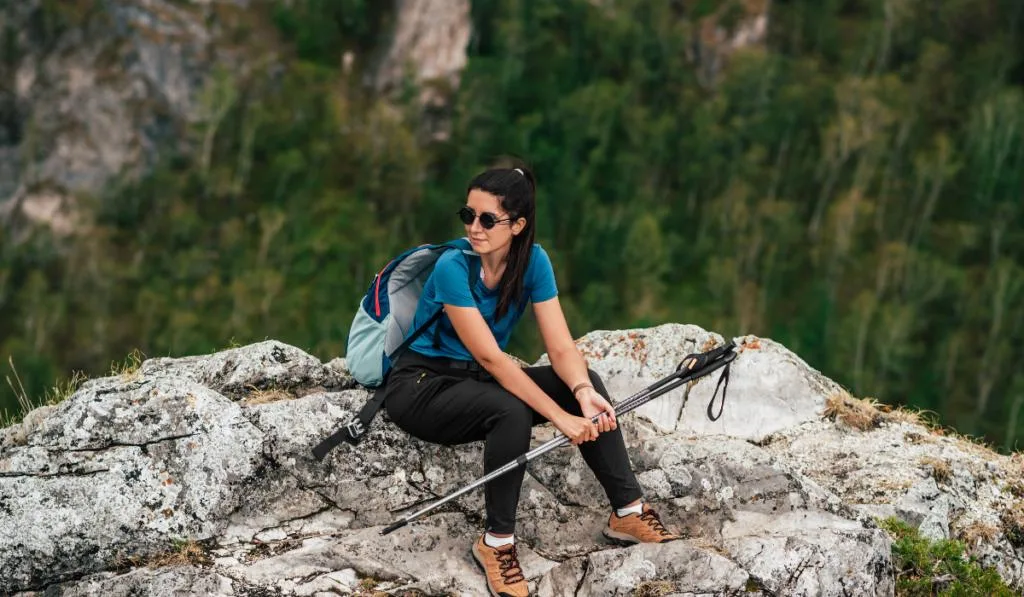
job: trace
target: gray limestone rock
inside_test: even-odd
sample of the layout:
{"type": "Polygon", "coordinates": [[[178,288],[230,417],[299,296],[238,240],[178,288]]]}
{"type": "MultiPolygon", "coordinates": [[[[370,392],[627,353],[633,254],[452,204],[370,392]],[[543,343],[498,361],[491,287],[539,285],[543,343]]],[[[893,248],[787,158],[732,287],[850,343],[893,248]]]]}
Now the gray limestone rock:
{"type": "Polygon", "coordinates": [[[195,595],[203,595],[207,597],[232,597],[243,593],[236,592],[231,579],[215,572],[186,565],[160,568],[140,568],[124,574],[101,573],[80,581],[57,586],[55,591],[48,592],[57,593],[64,597],[132,597],[143,595],[174,597],[189,597],[195,595]]]}
{"type": "Polygon", "coordinates": [[[73,195],[98,195],[110,180],[147,170],[158,161],[158,148],[173,142],[187,148],[198,140],[181,138],[181,129],[186,123],[209,120],[211,108],[204,105],[203,92],[216,77],[242,76],[265,60],[269,51],[225,40],[249,8],[249,0],[208,0],[201,2],[111,0],[107,2],[83,3],[66,10],[41,0],[22,0],[6,5],[2,21],[14,35],[11,48],[17,60],[10,70],[12,80],[0,85],[0,105],[11,106],[24,138],[0,139],[0,149],[20,149],[21,160],[11,168],[0,168],[0,212],[19,212],[29,219],[50,224],[58,234],[72,229],[73,195]],[[64,25],[43,36],[33,24],[48,19],[64,19],[64,25]]]}
{"type": "MultiPolygon", "coordinates": [[[[828,397],[842,390],[839,386],[810,367],[796,355],[781,345],[770,340],[748,336],[734,339],[741,354],[731,366],[727,403],[719,419],[711,422],[705,413],[714,395],[721,372],[715,372],[683,388],[676,389],[638,408],[636,412],[653,423],[660,431],[699,435],[725,435],[759,441],[780,430],[818,419],[828,397]]],[[[578,346],[591,363],[591,368],[599,373],[614,401],[620,401],[633,395],[671,374],[687,354],[705,351],[724,343],[724,338],[692,325],[666,324],[654,328],[611,332],[592,332],[579,340],[578,346]]],[[[713,406],[715,414],[721,406],[720,393],[713,406]]],[[[547,364],[546,355],[538,362],[547,364]]]]}
{"type": "Polygon", "coordinates": [[[929,477],[911,487],[903,497],[895,506],[896,514],[902,519],[918,529],[923,536],[933,540],[949,539],[949,528],[950,499],[941,492],[934,479],[929,477]]]}
{"type": "Polygon", "coordinates": [[[37,586],[122,564],[125,559],[165,551],[175,539],[207,539],[215,536],[227,515],[241,505],[248,486],[257,484],[263,462],[260,452],[262,434],[242,414],[241,409],[221,395],[190,381],[164,378],[127,380],[107,378],[87,383],[40,422],[25,444],[0,443],[0,526],[7,532],[0,534],[0,586],[24,588],[37,586]]]}
{"type": "Polygon", "coordinates": [[[265,341],[243,347],[235,348],[212,354],[179,358],[158,358],[146,360],[141,366],[140,373],[147,377],[167,377],[188,379],[234,399],[244,398],[258,391],[297,391],[302,394],[317,390],[342,390],[357,387],[354,379],[338,365],[325,365],[314,357],[294,347],[275,341],[265,341]]]}
{"type": "Polygon", "coordinates": [[[683,593],[712,594],[739,594],[747,585],[750,576],[734,562],[718,553],[710,546],[699,546],[683,540],[664,544],[644,544],[622,549],[597,551],[584,558],[578,558],[564,562],[547,573],[538,584],[537,597],[600,597],[616,595],[628,596],[635,595],[646,587],[660,591],[652,594],[683,593]]]}
{"type": "Polygon", "coordinates": [[[946,537],[964,541],[969,553],[986,565],[995,567],[1010,586],[1024,587],[1024,546],[1014,544],[1017,536],[1012,514],[1022,506],[1018,488],[1024,486],[1019,458],[1000,455],[982,446],[957,438],[933,433],[923,426],[909,421],[892,420],[867,431],[859,431],[827,421],[808,423],[772,436],[763,448],[794,470],[828,488],[844,502],[870,518],[898,518],[920,529],[923,535],[935,539],[946,537]]]}
{"type": "MultiPolygon", "coordinates": [[[[370,393],[352,383],[340,358],[325,365],[297,348],[270,341],[202,356],[147,361],[134,373],[90,381],[60,405],[35,411],[0,434],[0,586],[29,593],[46,587],[64,594],[328,595],[372,590],[395,594],[484,594],[483,580],[468,552],[485,516],[482,492],[471,493],[384,537],[382,526],[469,483],[482,475],[482,444],[442,447],[414,440],[381,415],[357,449],[344,443],[320,462],[310,450],[360,407],[370,393]],[[178,554],[201,554],[203,561],[166,566],[178,554]]],[[[526,578],[537,595],[891,595],[894,589],[889,537],[873,519],[894,514],[934,535],[968,539],[971,552],[1020,587],[1021,556],[1004,521],[1017,503],[1012,489],[1021,483],[1019,463],[907,422],[885,424],[863,433],[821,418],[821,405],[834,385],[775,342],[747,337],[733,370],[729,397],[719,426],[700,427],[687,415],[711,379],[656,400],[647,411],[623,416],[620,422],[635,471],[649,501],[685,540],[662,545],[615,547],[601,537],[609,512],[605,496],[575,447],[560,448],[529,464],[520,502],[517,536],[526,578]],[[759,413],[758,420],[742,421],[744,413],[759,413]]],[[[613,396],[625,397],[674,369],[683,356],[722,341],[696,326],[669,325],[624,332],[594,332],[579,342],[591,365],[607,379],[613,396]]],[[[550,425],[535,428],[534,446],[554,436],[550,425]]]]}

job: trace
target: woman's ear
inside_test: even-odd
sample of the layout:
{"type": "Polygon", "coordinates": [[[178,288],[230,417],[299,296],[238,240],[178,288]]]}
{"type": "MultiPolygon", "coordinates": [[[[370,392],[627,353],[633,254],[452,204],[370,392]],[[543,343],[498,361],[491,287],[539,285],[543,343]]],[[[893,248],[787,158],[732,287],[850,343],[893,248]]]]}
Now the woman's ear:
{"type": "Polygon", "coordinates": [[[517,235],[523,231],[527,225],[527,221],[525,217],[520,217],[512,224],[511,231],[513,235],[517,235]]]}

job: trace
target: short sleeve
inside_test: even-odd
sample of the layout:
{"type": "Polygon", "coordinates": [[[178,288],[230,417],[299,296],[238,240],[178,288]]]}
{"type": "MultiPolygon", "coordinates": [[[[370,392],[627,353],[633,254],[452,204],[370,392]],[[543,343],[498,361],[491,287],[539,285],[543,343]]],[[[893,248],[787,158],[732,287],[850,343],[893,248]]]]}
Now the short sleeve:
{"type": "Polygon", "coordinates": [[[473,307],[477,306],[470,289],[468,280],[469,272],[466,258],[457,250],[449,250],[438,259],[431,275],[434,282],[435,298],[439,303],[448,304],[460,307],[473,307]]]}
{"type": "Polygon", "coordinates": [[[557,296],[558,292],[552,265],[549,257],[545,250],[539,245],[535,244],[533,250],[529,268],[531,276],[530,291],[530,299],[534,304],[549,300],[557,296]]]}

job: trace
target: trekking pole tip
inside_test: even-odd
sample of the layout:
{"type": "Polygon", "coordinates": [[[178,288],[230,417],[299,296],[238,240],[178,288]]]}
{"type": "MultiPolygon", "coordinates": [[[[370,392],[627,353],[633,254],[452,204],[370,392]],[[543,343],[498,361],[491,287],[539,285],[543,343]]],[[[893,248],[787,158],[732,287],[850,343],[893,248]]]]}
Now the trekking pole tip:
{"type": "Polygon", "coordinates": [[[406,525],[409,521],[403,519],[389,525],[380,531],[380,535],[386,535],[406,525]]]}

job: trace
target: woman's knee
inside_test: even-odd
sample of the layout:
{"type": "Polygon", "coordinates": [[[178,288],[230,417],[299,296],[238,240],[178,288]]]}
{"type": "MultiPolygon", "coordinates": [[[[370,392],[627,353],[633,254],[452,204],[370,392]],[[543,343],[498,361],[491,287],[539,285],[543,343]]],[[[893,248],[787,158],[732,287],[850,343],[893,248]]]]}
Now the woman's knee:
{"type": "Polygon", "coordinates": [[[528,449],[532,431],[532,410],[523,402],[509,393],[506,399],[501,401],[501,406],[493,411],[486,435],[487,443],[486,453],[490,459],[507,460],[519,455],[528,449]]]}
{"type": "Polygon", "coordinates": [[[524,402],[510,393],[506,393],[501,402],[501,408],[498,410],[497,415],[503,424],[521,431],[528,435],[532,427],[533,415],[532,409],[524,402]]]}

